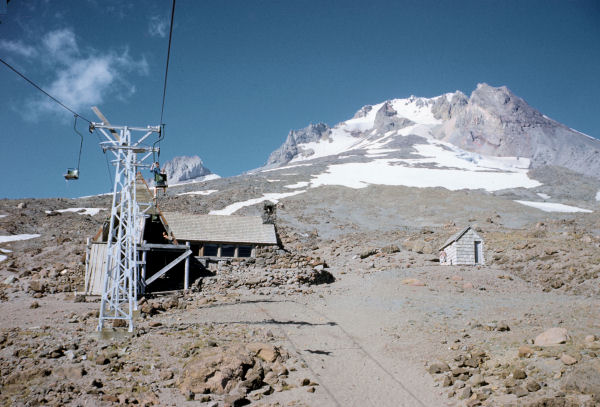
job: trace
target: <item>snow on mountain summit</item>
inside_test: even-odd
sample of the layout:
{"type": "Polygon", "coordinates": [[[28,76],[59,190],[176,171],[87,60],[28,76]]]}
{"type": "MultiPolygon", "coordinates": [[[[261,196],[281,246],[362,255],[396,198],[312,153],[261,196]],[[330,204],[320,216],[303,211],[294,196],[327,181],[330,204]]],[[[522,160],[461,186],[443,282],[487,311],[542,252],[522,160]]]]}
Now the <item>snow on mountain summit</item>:
{"type": "Polygon", "coordinates": [[[355,113],[353,117],[332,127],[323,123],[313,124],[303,129],[290,131],[284,144],[271,154],[264,168],[275,168],[286,164],[351,154],[365,157],[370,155],[397,152],[404,158],[409,154],[416,154],[415,145],[429,144],[444,149],[457,150],[457,157],[475,153],[490,162],[496,157],[519,157],[533,167],[548,165],[562,166],[587,175],[598,176],[600,172],[600,141],[584,135],[546,117],[532,107],[505,87],[493,87],[486,84],[479,84],[469,97],[459,91],[431,98],[414,97],[390,100],[377,104],[364,106],[355,113]]]}

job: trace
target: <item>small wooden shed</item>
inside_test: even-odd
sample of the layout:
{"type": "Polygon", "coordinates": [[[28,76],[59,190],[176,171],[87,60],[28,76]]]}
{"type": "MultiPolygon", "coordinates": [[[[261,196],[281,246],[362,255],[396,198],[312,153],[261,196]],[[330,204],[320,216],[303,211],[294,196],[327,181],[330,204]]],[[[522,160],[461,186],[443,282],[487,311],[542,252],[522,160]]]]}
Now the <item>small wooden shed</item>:
{"type": "Polygon", "coordinates": [[[484,255],[484,241],[475,231],[471,226],[468,226],[451,236],[440,249],[439,258],[441,265],[468,265],[485,264],[484,255]]]}

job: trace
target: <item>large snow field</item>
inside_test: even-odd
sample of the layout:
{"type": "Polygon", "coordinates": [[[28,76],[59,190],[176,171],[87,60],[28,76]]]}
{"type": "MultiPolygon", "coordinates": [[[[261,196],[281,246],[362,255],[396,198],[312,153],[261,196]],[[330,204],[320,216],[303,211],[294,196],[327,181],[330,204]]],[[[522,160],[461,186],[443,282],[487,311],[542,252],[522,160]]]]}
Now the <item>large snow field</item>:
{"type": "Polygon", "coordinates": [[[574,213],[578,212],[587,213],[592,213],[592,210],[585,209],[573,206],[557,203],[539,202],[531,201],[515,200],[515,202],[541,210],[547,212],[553,212],[574,213]]]}
{"type": "Polygon", "coordinates": [[[529,179],[524,172],[497,172],[454,169],[436,169],[406,166],[403,159],[378,159],[367,163],[351,163],[332,165],[324,172],[313,177],[311,181],[311,187],[317,187],[323,185],[339,185],[354,188],[363,188],[371,184],[416,187],[424,188],[429,187],[442,187],[450,190],[469,189],[484,189],[490,192],[510,188],[524,187],[528,188],[542,185],[537,181],[529,179]]]}

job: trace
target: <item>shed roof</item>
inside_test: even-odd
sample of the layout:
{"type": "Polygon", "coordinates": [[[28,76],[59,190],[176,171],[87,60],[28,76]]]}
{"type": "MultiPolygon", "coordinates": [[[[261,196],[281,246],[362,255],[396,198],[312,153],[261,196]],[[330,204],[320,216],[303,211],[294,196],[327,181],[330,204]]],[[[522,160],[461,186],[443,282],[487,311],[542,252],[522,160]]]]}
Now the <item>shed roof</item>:
{"type": "MultiPolygon", "coordinates": [[[[440,250],[442,250],[446,248],[446,247],[460,239],[468,230],[472,229],[472,226],[468,226],[453,235],[441,246],[440,250]]],[[[479,237],[479,236],[476,232],[475,234],[479,237]]]]}
{"type": "Polygon", "coordinates": [[[172,233],[177,240],[209,242],[230,243],[267,244],[277,244],[277,239],[274,225],[270,224],[263,224],[261,217],[251,216],[209,215],[186,214],[175,212],[164,212],[163,214],[167,222],[172,233]]]}

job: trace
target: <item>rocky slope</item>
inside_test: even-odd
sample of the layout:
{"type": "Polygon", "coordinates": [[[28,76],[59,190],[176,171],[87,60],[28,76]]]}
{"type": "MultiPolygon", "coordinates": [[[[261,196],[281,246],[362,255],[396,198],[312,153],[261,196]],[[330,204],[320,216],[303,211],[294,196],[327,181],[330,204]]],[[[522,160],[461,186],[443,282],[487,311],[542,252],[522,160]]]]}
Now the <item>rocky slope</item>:
{"type": "Polygon", "coordinates": [[[600,141],[571,129],[547,117],[532,107],[505,87],[493,87],[486,84],[479,84],[469,97],[459,91],[432,98],[420,98],[396,99],[373,105],[364,106],[351,119],[331,127],[323,123],[313,124],[303,129],[290,131],[283,145],[269,156],[265,168],[271,168],[294,162],[329,156],[338,156],[344,153],[363,156],[367,154],[360,144],[379,139],[386,149],[394,149],[401,145],[407,148],[415,144],[422,144],[423,140],[414,137],[435,138],[462,150],[487,156],[504,157],[520,157],[529,159],[533,168],[548,165],[564,167],[580,173],[596,177],[600,172],[600,141]]]}

